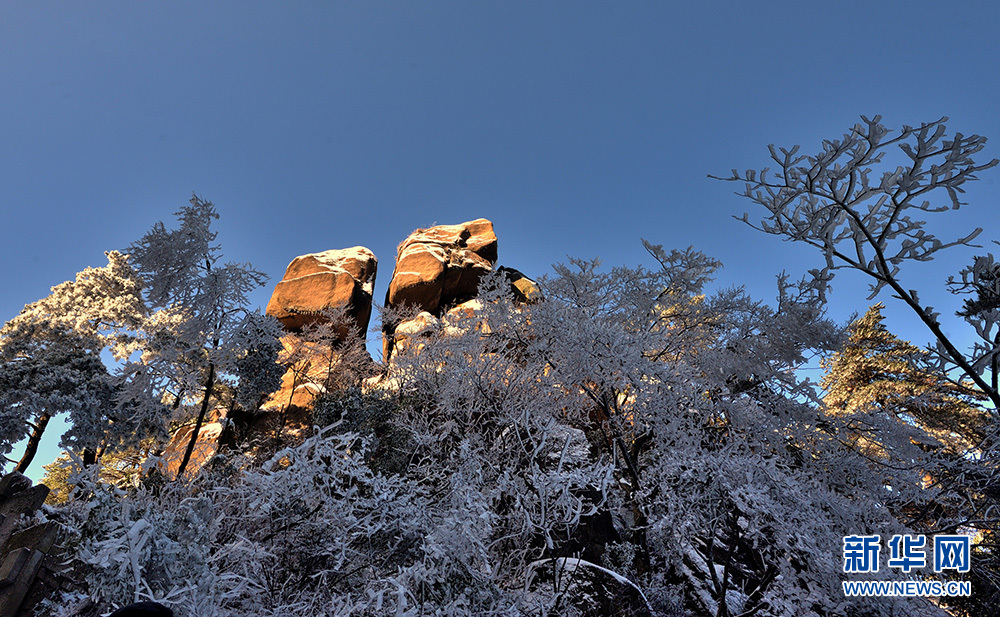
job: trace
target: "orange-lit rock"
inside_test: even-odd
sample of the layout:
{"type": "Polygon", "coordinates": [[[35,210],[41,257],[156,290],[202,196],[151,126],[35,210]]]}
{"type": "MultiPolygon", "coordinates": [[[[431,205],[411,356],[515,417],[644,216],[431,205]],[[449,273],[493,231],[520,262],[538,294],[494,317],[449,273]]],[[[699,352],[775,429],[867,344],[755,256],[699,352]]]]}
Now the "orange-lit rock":
{"type": "MultiPolygon", "coordinates": [[[[480,279],[492,269],[497,259],[497,241],[492,222],[486,219],[477,219],[456,225],[443,225],[415,231],[399,245],[393,276],[386,294],[386,306],[390,308],[415,307],[433,317],[440,317],[442,312],[453,305],[472,300],[476,295],[480,279]]],[[[401,324],[384,324],[383,359],[388,361],[396,341],[395,331],[401,324]]]]}
{"type": "MultiPolygon", "coordinates": [[[[193,475],[212,457],[218,452],[220,445],[220,438],[224,430],[224,421],[215,414],[218,419],[203,424],[199,431],[193,451],[185,470],[185,477],[193,475]]],[[[159,466],[161,472],[170,480],[176,479],[178,471],[186,449],[189,444],[194,429],[193,425],[183,427],[174,433],[169,443],[161,455],[162,462],[159,466]]]]}
{"type": "Polygon", "coordinates": [[[491,222],[484,218],[456,225],[445,225],[416,230],[398,247],[396,264],[386,297],[386,306],[391,307],[413,305],[436,316],[442,307],[470,299],[475,296],[480,278],[491,270],[497,258],[497,239],[491,222]]]}
{"type": "MultiPolygon", "coordinates": [[[[333,250],[296,257],[289,265],[282,280],[277,284],[267,307],[267,314],[274,316],[289,330],[295,331],[322,318],[322,312],[331,309],[343,309],[361,337],[366,333],[371,314],[372,293],[377,271],[377,258],[368,248],[358,246],[349,249],[333,250]]],[[[339,336],[346,337],[348,333],[346,328],[339,336]]]]}

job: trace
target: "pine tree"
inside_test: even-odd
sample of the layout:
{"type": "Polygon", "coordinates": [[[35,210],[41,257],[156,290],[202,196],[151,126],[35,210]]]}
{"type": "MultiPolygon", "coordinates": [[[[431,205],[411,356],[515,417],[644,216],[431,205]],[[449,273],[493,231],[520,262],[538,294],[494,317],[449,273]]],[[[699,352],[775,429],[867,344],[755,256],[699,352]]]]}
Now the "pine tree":
{"type": "Polygon", "coordinates": [[[177,230],[168,230],[161,221],[127,249],[144,284],[145,300],[152,316],[148,322],[141,363],[131,363],[129,367],[136,382],[145,374],[148,393],[169,384],[174,390],[174,408],[187,396],[198,392],[200,400],[190,441],[181,460],[177,477],[181,477],[191,457],[199,432],[221,381],[239,370],[237,363],[252,345],[245,337],[249,330],[257,330],[263,322],[255,324],[250,316],[248,294],[266,281],[268,276],[249,265],[230,262],[221,265],[220,247],[214,243],[217,234],[211,228],[211,221],[219,218],[212,203],[193,196],[189,204],[176,213],[180,224],[177,230]]]}
{"type": "Polygon", "coordinates": [[[140,295],[141,284],[124,254],[113,251],[107,254],[109,265],[99,268],[88,268],[77,274],[74,280],[52,287],[50,295],[30,304],[0,329],[0,455],[10,452],[13,443],[28,436],[28,444],[15,470],[23,472],[31,462],[50,419],[59,413],[69,412],[72,428],[62,437],[61,444],[77,452],[85,449],[93,453],[104,447],[106,443],[141,430],[143,418],[116,408],[115,395],[117,381],[109,373],[99,357],[105,349],[121,360],[134,349],[136,331],[144,313],[140,295]]]}
{"type": "MultiPolygon", "coordinates": [[[[924,431],[941,445],[959,452],[973,448],[983,437],[989,418],[974,402],[986,397],[965,383],[956,383],[943,374],[933,371],[924,364],[927,352],[892,334],[884,325],[883,304],[877,303],[869,308],[865,315],[855,320],[848,329],[849,337],[843,348],[823,364],[827,372],[820,383],[826,392],[824,400],[830,413],[841,416],[892,418],[924,431]]],[[[849,425],[857,429],[854,444],[875,446],[879,435],[863,429],[860,421],[849,425]]]]}

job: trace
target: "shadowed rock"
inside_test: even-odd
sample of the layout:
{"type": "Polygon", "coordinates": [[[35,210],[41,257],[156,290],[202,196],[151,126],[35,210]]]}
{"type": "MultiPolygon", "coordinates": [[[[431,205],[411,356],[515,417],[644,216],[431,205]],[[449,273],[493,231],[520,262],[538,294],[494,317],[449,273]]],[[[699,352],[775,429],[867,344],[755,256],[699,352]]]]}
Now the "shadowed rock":
{"type": "Polygon", "coordinates": [[[502,266],[497,269],[497,272],[503,275],[510,284],[511,289],[515,302],[523,304],[528,304],[540,301],[542,298],[541,290],[537,282],[529,278],[518,270],[508,267],[502,266]]]}

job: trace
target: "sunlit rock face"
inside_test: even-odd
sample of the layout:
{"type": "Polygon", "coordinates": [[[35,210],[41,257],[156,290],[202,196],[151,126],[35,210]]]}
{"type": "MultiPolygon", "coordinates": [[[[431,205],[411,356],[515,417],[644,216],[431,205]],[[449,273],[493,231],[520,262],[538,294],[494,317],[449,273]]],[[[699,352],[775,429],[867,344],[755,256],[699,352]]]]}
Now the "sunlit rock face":
{"type": "Polygon", "coordinates": [[[396,264],[386,297],[386,307],[412,305],[435,316],[444,307],[475,298],[480,278],[492,270],[497,258],[497,241],[492,222],[486,219],[477,219],[457,225],[444,225],[415,231],[398,247],[396,264]]]}
{"type": "MultiPolygon", "coordinates": [[[[323,319],[321,312],[332,309],[343,309],[356,329],[359,336],[364,336],[370,320],[372,307],[372,293],[377,271],[377,258],[368,248],[358,246],[349,249],[333,250],[299,256],[290,263],[281,281],[277,284],[267,307],[267,313],[278,319],[288,331],[297,331],[306,325],[323,319]]],[[[340,333],[341,337],[349,335],[345,325],[345,331],[340,333]]]]}
{"type": "MultiPolygon", "coordinates": [[[[185,477],[192,477],[210,459],[220,450],[220,439],[225,429],[224,409],[218,408],[210,411],[205,423],[200,427],[191,456],[185,470],[185,477]]],[[[194,429],[193,424],[182,427],[175,432],[160,457],[159,470],[170,480],[176,479],[184,454],[190,443],[194,429]]]]}
{"type": "MultiPolygon", "coordinates": [[[[446,308],[475,299],[480,279],[492,270],[497,259],[497,239],[491,221],[481,218],[456,225],[443,225],[415,231],[399,245],[393,275],[387,291],[385,304],[389,308],[415,307],[421,312],[420,329],[425,329],[427,320],[439,317],[446,308]]],[[[396,329],[402,326],[409,338],[416,324],[384,324],[383,359],[388,360],[396,343],[396,329]]]]}

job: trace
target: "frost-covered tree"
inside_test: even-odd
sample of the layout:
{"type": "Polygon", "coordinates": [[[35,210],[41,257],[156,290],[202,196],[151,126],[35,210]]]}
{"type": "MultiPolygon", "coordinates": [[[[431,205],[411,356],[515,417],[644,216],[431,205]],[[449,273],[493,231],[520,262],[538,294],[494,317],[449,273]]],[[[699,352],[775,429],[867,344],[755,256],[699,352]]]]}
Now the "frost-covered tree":
{"type": "Polygon", "coordinates": [[[133,265],[143,281],[143,297],[152,315],[147,322],[142,357],[128,366],[138,401],[147,400],[149,391],[172,389],[174,407],[178,407],[186,396],[196,397],[197,410],[191,439],[180,462],[178,477],[183,474],[193,451],[199,430],[210,408],[217,385],[224,376],[237,370],[237,361],[246,358],[247,343],[244,336],[248,328],[263,332],[258,326],[247,321],[249,315],[247,294],[264,283],[268,277],[248,264],[220,263],[221,255],[211,223],[218,215],[213,204],[194,196],[189,204],[176,213],[179,223],[178,229],[168,230],[161,221],[127,249],[133,265]]]}
{"type": "Polygon", "coordinates": [[[529,305],[516,305],[502,276],[484,276],[474,313],[451,312],[394,353],[381,378],[332,389],[317,401],[314,417],[322,427],[304,441],[278,450],[221,454],[186,483],[109,485],[91,468],[69,474],[76,497],[53,515],[69,525],[68,551],[103,610],[145,598],[165,602],[180,615],[331,615],[693,615],[941,615],[940,609],[919,599],[845,599],[842,590],[842,537],[851,533],[904,533],[913,530],[907,513],[924,504],[948,503],[945,487],[924,487],[920,469],[890,469],[842,443],[812,388],[794,371],[817,352],[834,350],[842,342],[837,328],[824,318],[817,287],[780,278],[775,306],[754,300],[738,288],[709,293],[705,286],[718,263],[692,250],[669,253],[649,244],[657,266],[603,270],[596,261],[573,261],[541,281],[545,299],[529,305]]]}
{"type": "MultiPolygon", "coordinates": [[[[652,597],[669,597],[673,583],[683,589],[691,609],[718,615],[758,612],[793,606],[802,587],[814,593],[834,594],[839,583],[823,568],[830,563],[810,563],[808,557],[790,555],[797,545],[803,554],[831,539],[830,529],[848,523],[817,514],[842,499],[833,487],[808,499],[798,483],[821,477],[821,472],[806,470],[791,447],[806,448],[816,441],[817,410],[795,398],[810,389],[789,371],[806,360],[809,350],[829,348],[836,339],[836,329],[824,319],[815,295],[780,280],[778,308],[749,299],[741,290],[728,290],[699,299],[707,271],[702,267],[691,268],[654,249],[662,268],[657,270],[621,268],[604,275],[582,261],[575,270],[559,269],[558,279],[544,281],[546,297],[559,301],[533,308],[531,319],[539,352],[553,359],[550,371],[565,383],[577,383],[596,408],[599,425],[613,437],[598,436],[618,461],[615,519],[632,523],[616,525],[631,552],[629,558],[610,557],[620,570],[636,574],[652,597]],[[695,307],[679,317],[674,307],[695,307]],[[795,562],[796,575],[787,566],[795,562]]],[[[845,517],[859,519],[862,513],[845,502],[845,517]]],[[[708,262],[703,256],[685,262],[702,266],[708,262]]]]}
{"type": "Polygon", "coordinates": [[[984,397],[974,389],[955,384],[924,363],[926,352],[889,332],[884,323],[882,303],[877,303],[849,326],[846,344],[824,364],[827,371],[822,380],[828,412],[840,415],[854,415],[859,425],[854,437],[871,445],[879,443],[879,437],[863,419],[871,416],[894,417],[905,424],[918,426],[923,435],[935,441],[921,441],[927,447],[947,447],[960,454],[975,450],[984,437],[990,420],[988,415],[976,402],[984,397]]]}
{"type": "MultiPolygon", "coordinates": [[[[151,434],[162,435],[171,409],[178,410],[184,400],[195,400],[199,408],[194,422],[200,427],[220,383],[234,386],[237,400],[254,410],[261,396],[277,388],[281,367],[275,364],[280,347],[280,327],[273,319],[248,310],[247,294],[267,278],[246,264],[221,263],[210,221],[218,217],[211,203],[195,198],[180,213],[180,229],[168,231],[161,222],[128,249],[129,254],[109,251],[107,267],[84,269],[75,279],[52,288],[50,296],[29,305],[0,330],[0,447],[6,455],[14,442],[29,436],[27,451],[18,466],[21,471],[30,462],[49,419],[60,412],[70,412],[71,429],[62,438],[62,446],[84,452],[89,461],[107,448],[127,448],[151,434]],[[108,370],[100,358],[108,350],[117,363],[108,370]]],[[[192,442],[185,454],[182,469],[190,455],[192,442]]]]}
{"type": "Polygon", "coordinates": [[[821,382],[825,390],[826,430],[845,446],[871,460],[873,473],[895,487],[901,479],[919,476],[922,489],[916,499],[886,503],[910,527],[945,533],[969,526],[989,535],[998,522],[991,512],[989,457],[984,447],[991,424],[990,414],[979,405],[985,397],[975,388],[955,384],[926,362],[927,352],[893,335],[884,325],[880,302],[851,324],[846,344],[824,363],[828,371],[821,382]]]}
{"type": "Polygon", "coordinates": [[[282,348],[278,361],[287,371],[289,399],[277,402],[282,405],[282,416],[286,415],[298,388],[304,386],[316,395],[335,392],[348,388],[357,388],[363,379],[372,374],[370,357],[365,347],[365,340],[356,334],[356,325],[343,306],[322,310],[318,319],[305,325],[297,333],[282,338],[282,348]]]}
{"type": "MultiPolygon", "coordinates": [[[[162,446],[158,437],[147,437],[125,447],[121,446],[113,449],[106,449],[97,460],[100,480],[107,485],[124,489],[137,487],[146,478],[150,460],[162,446]]],[[[64,451],[52,462],[42,466],[47,471],[41,482],[51,489],[45,503],[52,505],[65,504],[74,498],[73,492],[76,487],[70,480],[83,460],[78,454],[64,451]]]]}
{"type": "Polygon", "coordinates": [[[932,260],[940,250],[959,245],[969,246],[982,230],[978,229],[954,241],[943,241],[925,228],[927,215],[960,208],[964,183],[977,179],[976,174],[999,164],[997,158],[980,164],[975,157],[984,149],[987,139],[979,135],[947,134],[946,118],[915,127],[905,126],[895,134],[881,123],[880,115],[870,119],[862,115],[862,121],[839,139],[826,140],[816,155],[799,155],[799,145],[788,149],[768,146],[777,169],[735,171],[726,180],[744,182],[745,188],[739,194],[767,210],[760,222],[746,213],[741,219],[758,230],[817,247],[825,259],[823,267],[812,272],[817,283],[826,284],[837,269],[854,269],[872,278],[870,300],[886,287],[915,313],[936,338],[932,350],[942,363],[942,368],[955,367],[989,398],[994,409],[1000,409],[997,368],[1000,355],[1000,313],[990,303],[998,287],[992,254],[979,258],[954,282],[954,290],[977,292],[977,300],[962,314],[972,325],[979,340],[969,354],[963,353],[943,329],[937,312],[921,303],[916,289],[910,288],[902,277],[906,262],[932,260]],[[883,161],[888,153],[891,161],[900,156],[904,163],[897,166],[883,161]]]}
{"type": "Polygon", "coordinates": [[[254,412],[258,410],[262,400],[280,386],[284,368],[279,362],[282,346],[280,339],[283,333],[280,323],[272,317],[255,311],[247,313],[237,330],[233,340],[233,347],[238,350],[233,371],[238,381],[235,397],[235,402],[247,411],[254,412]]]}
{"type": "MultiPolygon", "coordinates": [[[[990,422],[977,425],[970,438],[981,436],[971,454],[938,465],[916,454],[898,459],[904,465],[877,465],[873,472],[895,490],[899,485],[881,474],[910,473],[925,465],[931,466],[932,486],[919,497],[924,506],[902,505],[917,518],[931,518],[938,529],[955,530],[966,524],[993,538],[1000,523],[997,510],[1000,482],[995,466],[1000,452],[1000,390],[997,385],[1000,378],[1000,313],[996,299],[1000,296],[996,263],[992,254],[981,255],[946,283],[952,292],[970,295],[959,314],[972,328],[973,346],[966,352],[959,350],[958,335],[948,335],[938,312],[921,302],[917,291],[906,282],[906,263],[932,260],[940,251],[953,246],[971,246],[981,228],[953,241],[939,239],[929,228],[928,221],[934,214],[963,207],[960,196],[967,181],[975,180],[978,173],[998,165],[998,160],[976,161],[986,144],[986,137],[947,132],[946,118],[893,132],[883,125],[880,117],[862,117],[862,121],[839,139],[825,141],[816,155],[801,155],[798,146],[789,149],[769,147],[775,168],[733,173],[727,179],[745,184],[739,194],[765,209],[761,219],[746,213],[741,219],[760,231],[816,247],[824,257],[823,267],[810,273],[817,287],[825,287],[837,269],[853,269],[871,278],[871,300],[885,288],[912,310],[935,338],[927,349],[935,365],[931,370],[934,380],[949,380],[956,392],[973,388],[987,400],[976,416],[990,415],[990,422]]],[[[879,441],[886,442],[887,423],[865,429],[880,432],[879,441]]],[[[994,589],[998,589],[995,564],[991,569],[994,589]]]]}
{"type": "MultiPolygon", "coordinates": [[[[68,412],[73,423],[83,427],[91,422],[99,427],[107,423],[105,414],[113,405],[113,385],[99,355],[82,347],[72,336],[49,333],[44,340],[36,338],[14,350],[11,341],[5,341],[0,362],[0,412],[3,418],[3,442],[5,452],[10,452],[12,444],[28,436],[24,454],[14,470],[23,473],[33,459],[43,433],[51,418],[60,413],[68,412]]],[[[72,441],[71,435],[64,443],[72,441]]]]}
{"type": "Polygon", "coordinates": [[[64,412],[70,413],[71,428],[60,441],[64,447],[95,452],[112,442],[140,431],[145,420],[118,406],[116,396],[121,382],[109,374],[100,357],[101,351],[110,350],[118,359],[126,356],[136,347],[136,333],[145,315],[140,295],[141,284],[125,255],[109,251],[107,267],[83,269],[74,279],[53,287],[50,295],[27,306],[0,330],[0,412],[4,428],[0,443],[4,454],[10,452],[11,444],[29,435],[25,453],[16,468],[22,472],[32,460],[43,432],[52,416],[64,412]]]}

